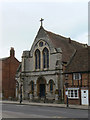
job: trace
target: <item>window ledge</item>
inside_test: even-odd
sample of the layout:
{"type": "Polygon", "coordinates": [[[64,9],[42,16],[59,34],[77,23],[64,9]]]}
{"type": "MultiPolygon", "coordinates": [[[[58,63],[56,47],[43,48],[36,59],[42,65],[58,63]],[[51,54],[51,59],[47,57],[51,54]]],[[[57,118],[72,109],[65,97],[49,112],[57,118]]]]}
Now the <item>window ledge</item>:
{"type": "Polygon", "coordinates": [[[79,99],[79,97],[67,97],[70,99],[79,99]]]}

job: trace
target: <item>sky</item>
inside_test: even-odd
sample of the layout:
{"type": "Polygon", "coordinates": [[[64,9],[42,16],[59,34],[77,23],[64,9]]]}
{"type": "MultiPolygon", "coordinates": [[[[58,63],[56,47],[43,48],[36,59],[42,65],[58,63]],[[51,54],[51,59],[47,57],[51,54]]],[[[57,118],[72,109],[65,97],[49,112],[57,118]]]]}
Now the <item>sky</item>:
{"type": "Polygon", "coordinates": [[[44,19],[43,23],[43,27],[47,30],[61,35],[65,37],[69,37],[73,40],[86,44],[88,44],[88,0],[58,0],[43,0],[43,2],[39,0],[35,1],[37,0],[30,1],[32,0],[13,0],[13,2],[10,0],[1,0],[0,9],[0,58],[6,57],[10,55],[10,48],[13,47],[14,47],[15,51],[15,57],[20,61],[21,61],[21,57],[24,50],[30,50],[31,47],[35,38],[40,27],[40,19],[42,18],[44,19]]]}

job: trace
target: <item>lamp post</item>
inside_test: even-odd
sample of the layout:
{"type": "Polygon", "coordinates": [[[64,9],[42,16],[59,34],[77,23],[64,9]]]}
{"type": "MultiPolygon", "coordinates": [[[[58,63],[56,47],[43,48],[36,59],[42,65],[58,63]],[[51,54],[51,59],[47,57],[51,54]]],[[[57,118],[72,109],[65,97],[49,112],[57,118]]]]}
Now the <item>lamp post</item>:
{"type": "Polygon", "coordinates": [[[20,78],[21,82],[20,89],[20,105],[22,102],[22,93],[23,81],[24,78],[23,77],[22,78],[20,73],[20,78]]]}
{"type": "Polygon", "coordinates": [[[16,99],[18,99],[18,82],[16,82],[16,99]]]}
{"type": "Polygon", "coordinates": [[[68,81],[67,83],[68,77],[67,73],[65,76],[66,83],[65,81],[65,88],[67,88],[66,97],[67,95],[67,107],[69,107],[68,100],[68,83],[69,85],[68,81]]]}
{"type": "Polygon", "coordinates": [[[21,83],[20,90],[20,105],[22,102],[22,85],[21,83]]]}

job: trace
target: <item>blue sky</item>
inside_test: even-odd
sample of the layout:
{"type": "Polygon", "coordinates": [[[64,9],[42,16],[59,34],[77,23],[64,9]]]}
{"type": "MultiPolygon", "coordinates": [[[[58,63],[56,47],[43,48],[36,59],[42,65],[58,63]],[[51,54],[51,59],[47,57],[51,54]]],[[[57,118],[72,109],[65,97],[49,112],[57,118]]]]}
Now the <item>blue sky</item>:
{"type": "Polygon", "coordinates": [[[88,43],[88,1],[86,0],[79,0],[75,1],[75,0],[72,2],[67,0],[67,2],[64,0],[64,2],[58,2],[58,0],[51,2],[52,1],[46,2],[37,1],[37,2],[34,0],[33,2],[31,1],[19,1],[11,2],[6,0],[0,3],[0,19],[1,17],[0,24],[0,58],[9,56],[10,47],[14,47],[15,51],[15,55],[17,59],[21,61],[22,52],[25,50],[30,50],[32,44],[40,26],[40,18],[43,18],[44,20],[43,25],[46,30],[59,34],[66,37],[70,37],[73,40],[84,43],[88,43]]]}

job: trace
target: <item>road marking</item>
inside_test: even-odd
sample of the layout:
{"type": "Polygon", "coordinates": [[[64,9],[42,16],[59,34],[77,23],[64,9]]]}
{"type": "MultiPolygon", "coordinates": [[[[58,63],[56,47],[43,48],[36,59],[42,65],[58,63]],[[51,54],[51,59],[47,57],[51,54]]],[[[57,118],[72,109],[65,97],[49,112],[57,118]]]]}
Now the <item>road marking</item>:
{"type": "Polygon", "coordinates": [[[65,118],[67,117],[58,116],[54,116],[51,118],[65,118]]]}
{"type": "Polygon", "coordinates": [[[24,105],[17,105],[15,106],[22,107],[26,105],[24,105]]]}

